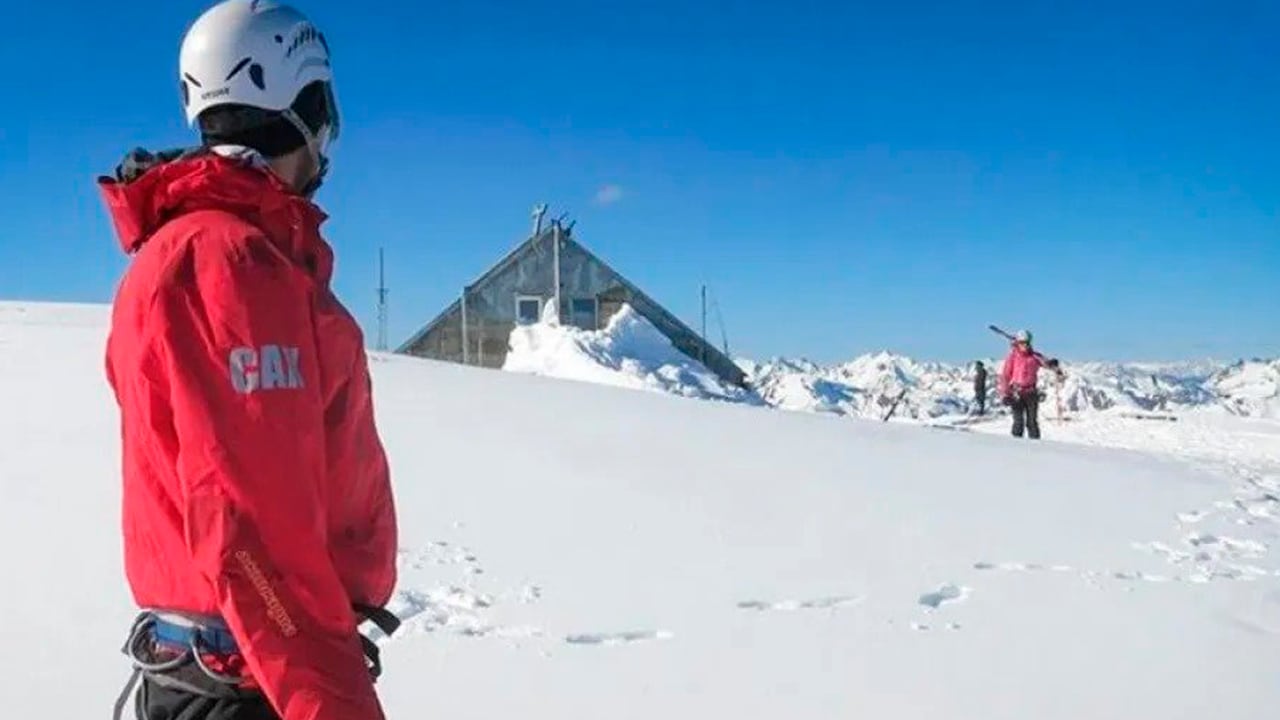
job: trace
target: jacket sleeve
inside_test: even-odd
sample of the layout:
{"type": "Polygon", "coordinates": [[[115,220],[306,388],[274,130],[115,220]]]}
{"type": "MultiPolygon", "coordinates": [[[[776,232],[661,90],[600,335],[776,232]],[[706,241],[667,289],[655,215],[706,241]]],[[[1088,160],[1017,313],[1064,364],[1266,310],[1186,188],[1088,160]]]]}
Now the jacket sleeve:
{"type": "Polygon", "coordinates": [[[1006,396],[1009,392],[1013,369],[1016,358],[1014,352],[1010,352],[1003,363],[1000,374],[998,385],[998,394],[1002,397],[1006,396]]]}
{"type": "Polygon", "coordinates": [[[282,720],[380,720],[383,716],[364,660],[349,599],[327,550],[322,487],[325,464],[323,414],[309,289],[283,260],[269,252],[197,262],[189,282],[176,281],[158,292],[150,319],[153,352],[168,391],[176,443],[186,537],[194,568],[213,589],[221,615],[236,639],[249,670],[282,720]]]}
{"type": "Polygon", "coordinates": [[[353,452],[352,478],[339,478],[359,489],[360,502],[351,504],[355,512],[341,532],[336,534],[340,546],[332,549],[341,560],[339,569],[346,574],[344,582],[352,601],[380,608],[388,602],[396,581],[397,528],[388,462],[375,424],[371,379],[365,354],[360,348],[344,395],[347,406],[343,414],[350,422],[343,436],[337,439],[353,452]]]}

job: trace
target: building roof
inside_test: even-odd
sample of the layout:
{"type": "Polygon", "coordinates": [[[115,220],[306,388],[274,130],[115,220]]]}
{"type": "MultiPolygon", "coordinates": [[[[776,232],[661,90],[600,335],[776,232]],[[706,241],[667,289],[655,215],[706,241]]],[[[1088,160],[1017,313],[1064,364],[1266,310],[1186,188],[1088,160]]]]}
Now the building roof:
{"type": "MultiPolygon", "coordinates": [[[[745,375],[729,357],[709,343],[704,338],[611,266],[565,232],[561,238],[569,246],[580,252],[615,278],[640,303],[634,309],[656,325],[672,327],[700,345],[700,352],[704,354],[703,360],[713,366],[729,367],[739,371],[739,377],[732,380],[739,383],[745,375]]],[[[540,243],[553,237],[557,229],[564,231],[558,224],[554,224],[524,241],[488,270],[466,286],[466,290],[481,286],[501,274],[527,254],[534,251],[540,243]]],[[[460,308],[461,299],[454,301],[433,319],[398,347],[395,352],[400,353],[407,352],[460,308]]]]}

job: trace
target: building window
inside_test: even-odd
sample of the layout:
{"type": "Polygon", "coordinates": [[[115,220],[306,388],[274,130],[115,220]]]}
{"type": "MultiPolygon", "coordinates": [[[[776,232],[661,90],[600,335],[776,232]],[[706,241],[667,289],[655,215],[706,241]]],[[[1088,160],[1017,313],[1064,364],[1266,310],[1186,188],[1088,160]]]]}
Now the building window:
{"type": "Polygon", "coordinates": [[[540,319],[542,308],[542,298],[537,296],[526,296],[522,295],[516,297],[516,316],[517,324],[522,325],[529,325],[536,324],[540,319]]]}
{"type": "Polygon", "coordinates": [[[598,304],[596,298],[573,298],[570,302],[570,324],[583,329],[594,330],[598,328],[598,304]]]}

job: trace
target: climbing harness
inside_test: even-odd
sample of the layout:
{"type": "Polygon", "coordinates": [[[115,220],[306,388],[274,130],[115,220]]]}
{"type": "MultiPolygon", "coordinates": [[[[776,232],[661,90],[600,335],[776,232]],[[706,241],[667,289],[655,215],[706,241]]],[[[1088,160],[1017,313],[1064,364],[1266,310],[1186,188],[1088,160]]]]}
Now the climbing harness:
{"type": "MultiPolygon", "coordinates": [[[[143,677],[158,686],[215,699],[242,699],[260,697],[260,691],[243,675],[221,672],[209,660],[236,656],[239,651],[234,636],[220,619],[147,609],[139,614],[132,625],[122,651],[130,659],[133,670],[114,706],[113,720],[121,720],[126,705],[135,688],[139,688],[139,706],[145,706],[146,684],[138,685],[143,677]]],[[[400,618],[383,608],[355,604],[354,609],[360,619],[369,621],[386,636],[392,635],[400,625],[400,618]]],[[[369,673],[375,682],[382,672],[380,651],[375,642],[363,634],[359,634],[369,673]]]]}

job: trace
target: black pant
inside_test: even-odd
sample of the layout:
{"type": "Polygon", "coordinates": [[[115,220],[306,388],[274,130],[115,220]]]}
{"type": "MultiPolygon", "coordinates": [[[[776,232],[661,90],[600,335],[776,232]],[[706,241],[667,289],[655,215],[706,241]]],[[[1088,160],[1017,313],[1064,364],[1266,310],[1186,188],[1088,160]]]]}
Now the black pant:
{"type": "Polygon", "coordinates": [[[975,398],[978,409],[978,415],[985,415],[986,393],[985,389],[975,389],[975,398]]]}
{"type": "Polygon", "coordinates": [[[1038,410],[1040,399],[1038,393],[1032,392],[1015,396],[1011,408],[1013,417],[1012,434],[1016,437],[1022,437],[1024,433],[1024,425],[1029,439],[1040,439],[1040,428],[1038,422],[1038,410]]]}
{"type": "Polygon", "coordinates": [[[238,698],[214,698],[158,685],[144,678],[136,696],[136,713],[138,720],[280,720],[263,695],[238,698]]]}

